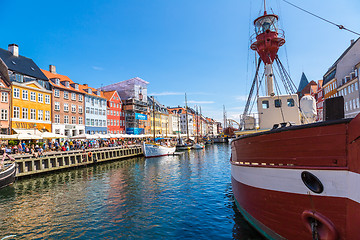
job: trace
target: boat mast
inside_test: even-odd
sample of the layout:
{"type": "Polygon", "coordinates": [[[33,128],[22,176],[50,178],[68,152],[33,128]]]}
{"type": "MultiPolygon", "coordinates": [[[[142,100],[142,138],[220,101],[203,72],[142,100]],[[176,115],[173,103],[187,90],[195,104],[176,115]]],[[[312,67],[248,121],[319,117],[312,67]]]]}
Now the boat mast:
{"type": "Polygon", "coordinates": [[[185,92],[185,97],[186,111],[186,122],[187,136],[187,140],[189,140],[189,135],[188,120],[188,113],[187,100],[187,96],[185,92]]]}
{"type": "Polygon", "coordinates": [[[202,121],[201,120],[202,116],[201,105],[200,108],[200,137],[202,137],[202,121]]]}
{"type": "Polygon", "coordinates": [[[156,130],[155,125],[155,103],[154,96],[152,96],[153,104],[152,111],[153,109],[153,140],[155,144],[155,128],[156,130]]]}

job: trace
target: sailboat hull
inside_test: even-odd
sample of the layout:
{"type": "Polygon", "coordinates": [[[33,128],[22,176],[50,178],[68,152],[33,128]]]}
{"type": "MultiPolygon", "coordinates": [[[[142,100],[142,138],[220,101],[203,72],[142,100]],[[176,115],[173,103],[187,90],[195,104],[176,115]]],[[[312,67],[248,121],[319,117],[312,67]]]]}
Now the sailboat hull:
{"type": "Polygon", "coordinates": [[[155,144],[153,144],[143,143],[142,147],[144,156],[148,158],[151,157],[155,157],[164,156],[172,154],[176,151],[176,147],[168,147],[155,144]]]}
{"type": "Polygon", "coordinates": [[[250,223],[269,239],[312,239],[311,223],[315,218],[318,224],[319,239],[357,239],[360,234],[360,230],[357,226],[360,220],[360,116],[352,120],[348,119],[338,121],[312,124],[287,128],[241,137],[232,141],[231,173],[234,196],[239,210],[250,223]],[[322,192],[313,187],[322,185],[322,192]],[[309,175],[317,177],[311,179],[304,177],[309,175]]]}

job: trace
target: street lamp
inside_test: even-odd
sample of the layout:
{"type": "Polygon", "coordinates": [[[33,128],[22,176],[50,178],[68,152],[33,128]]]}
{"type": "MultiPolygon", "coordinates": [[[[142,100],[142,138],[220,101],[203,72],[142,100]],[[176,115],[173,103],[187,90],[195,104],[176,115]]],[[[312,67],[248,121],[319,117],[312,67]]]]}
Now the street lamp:
{"type": "Polygon", "coordinates": [[[35,122],[34,127],[34,135],[36,135],[36,128],[37,126],[35,122]]]}

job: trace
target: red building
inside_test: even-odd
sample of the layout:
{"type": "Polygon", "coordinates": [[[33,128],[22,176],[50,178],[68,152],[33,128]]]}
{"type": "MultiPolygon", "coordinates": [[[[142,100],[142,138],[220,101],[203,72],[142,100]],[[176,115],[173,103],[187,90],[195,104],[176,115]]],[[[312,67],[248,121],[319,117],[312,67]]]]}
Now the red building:
{"type": "Polygon", "coordinates": [[[108,133],[112,134],[125,133],[125,118],[124,114],[122,110],[122,104],[121,99],[116,90],[112,91],[110,91],[104,92],[104,95],[107,100],[107,121],[108,133]]]}

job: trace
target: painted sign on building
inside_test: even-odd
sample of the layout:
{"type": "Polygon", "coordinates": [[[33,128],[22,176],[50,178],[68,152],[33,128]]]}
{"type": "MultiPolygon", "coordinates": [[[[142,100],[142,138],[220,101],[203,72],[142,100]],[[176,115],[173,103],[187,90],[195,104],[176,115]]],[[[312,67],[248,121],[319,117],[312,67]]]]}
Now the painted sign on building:
{"type": "Polygon", "coordinates": [[[135,119],[143,120],[147,120],[147,115],[145,114],[135,113],[135,119]]]}

